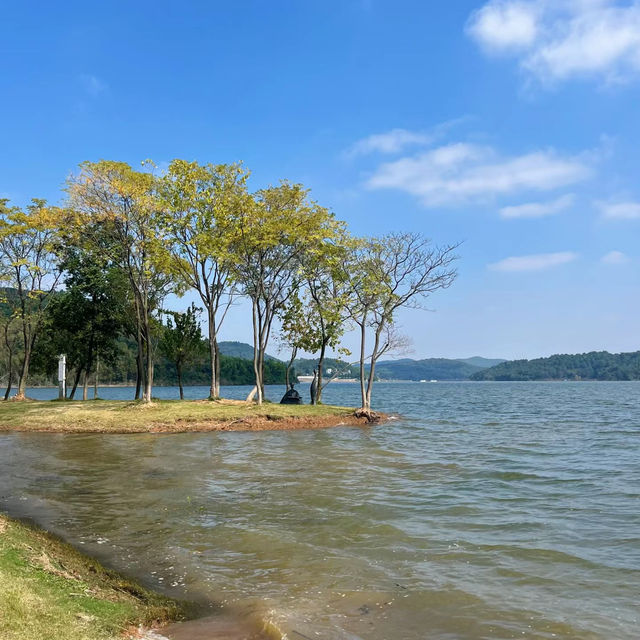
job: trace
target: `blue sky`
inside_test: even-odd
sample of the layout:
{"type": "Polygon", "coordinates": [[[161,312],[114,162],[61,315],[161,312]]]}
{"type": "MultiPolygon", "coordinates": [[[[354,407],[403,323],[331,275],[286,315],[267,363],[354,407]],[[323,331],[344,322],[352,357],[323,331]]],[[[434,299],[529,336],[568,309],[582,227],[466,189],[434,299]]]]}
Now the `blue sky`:
{"type": "MultiPolygon", "coordinates": [[[[83,160],[116,159],[136,163],[150,157],[161,165],[176,157],[215,163],[242,160],[252,171],[255,188],[286,178],[304,183],[318,201],[334,210],[356,234],[379,234],[395,230],[421,231],[441,243],[463,240],[457,284],[427,301],[431,311],[402,313],[400,323],[415,345],[412,357],[528,357],[593,350],[628,351],[640,349],[640,250],[640,3],[605,0],[526,0],[433,2],[368,0],[215,2],[3,3],[2,14],[0,129],[0,193],[21,205],[36,196],[58,202],[64,178],[83,160]]],[[[233,310],[222,333],[224,339],[251,340],[245,307],[233,310]]]]}

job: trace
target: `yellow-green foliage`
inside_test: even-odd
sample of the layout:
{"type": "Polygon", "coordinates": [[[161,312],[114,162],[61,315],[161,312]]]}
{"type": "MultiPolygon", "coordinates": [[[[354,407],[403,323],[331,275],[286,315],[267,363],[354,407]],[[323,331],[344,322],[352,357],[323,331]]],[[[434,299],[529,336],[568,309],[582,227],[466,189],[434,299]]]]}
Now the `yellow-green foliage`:
{"type": "Polygon", "coordinates": [[[133,627],[183,618],[187,614],[189,606],[152,593],[102,566],[49,534],[0,515],[0,639],[5,640],[99,640],[123,637],[133,627]]]}
{"type": "Polygon", "coordinates": [[[91,432],[117,432],[178,431],[200,430],[222,425],[233,427],[261,419],[273,421],[298,418],[308,422],[314,418],[339,417],[353,415],[353,409],[328,406],[266,404],[259,406],[254,404],[229,401],[185,401],[169,400],[155,401],[149,405],[137,402],[99,401],[77,401],[56,402],[46,401],[0,402],[0,430],[91,432]]]}

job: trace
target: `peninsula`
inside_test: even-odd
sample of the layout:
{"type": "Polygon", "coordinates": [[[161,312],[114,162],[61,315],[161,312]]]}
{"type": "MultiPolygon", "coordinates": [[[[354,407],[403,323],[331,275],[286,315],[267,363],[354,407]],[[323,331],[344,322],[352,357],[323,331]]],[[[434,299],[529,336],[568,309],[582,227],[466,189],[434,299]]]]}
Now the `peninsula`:
{"type": "Polygon", "coordinates": [[[347,425],[365,425],[368,419],[350,408],[325,405],[285,405],[266,403],[261,405],[227,399],[218,401],[198,400],[156,400],[151,403],[124,401],[37,401],[33,400],[0,402],[0,431],[98,433],[138,433],[283,430],[323,428],[347,425]]]}

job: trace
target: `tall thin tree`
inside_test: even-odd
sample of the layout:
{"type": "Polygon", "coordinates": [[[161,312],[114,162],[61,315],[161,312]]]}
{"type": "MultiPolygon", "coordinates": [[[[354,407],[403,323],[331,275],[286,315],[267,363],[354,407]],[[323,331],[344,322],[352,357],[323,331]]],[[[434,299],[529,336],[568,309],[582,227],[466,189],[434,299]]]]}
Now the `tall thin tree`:
{"type": "Polygon", "coordinates": [[[208,330],[211,375],[209,397],[216,400],[220,394],[218,334],[233,299],[234,291],[231,275],[231,263],[228,253],[230,239],[229,224],[235,213],[247,206],[250,198],[246,188],[247,173],[241,165],[202,165],[182,160],[173,160],[159,184],[159,192],[163,202],[161,217],[162,238],[166,251],[166,267],[183,281],[185,286],[196,291],[206,311],[208,330]]]}
{"type": "Polygon", "coordinates": [[[264,396],[264,365],[266,351],[275,317],[298,286],[302,278],[301,261],[303,254],[320,251],[324,242],[333,236],[339,224],[327,209],[308,199],[308,192],[301,185],[284,182],[277,186],[261,190],[256,195],[252,206],[236,211],[231,228],[234,237],[230,252],[234,259],[233,274],[242,292],[251,302],[252,310],[254,353],[253,363],[256,380],[257,402],[262,403],[264,396]]]}
{"type": "Polygon", "coordinates": [[[457,258],[455,252],[459,244],[446,245],[441,247],[433,246],[430,240],[417,233],[392,233],[379,238],[365,239],[354,252],[347,269],[350,274],[350,292],[349,309],[351,317],[358,327],[360,335],[359,372],[362,408],[366,411],[371,410],[371,401],[376,365],[379,358],[402,342],[395,328],[396,312],[402,308],[419,308],[431,294],[452,285],[457,275],[453,263],[457,258]],[[373,344],[368,359],[368,372],[366,368],[366,343],[370,331],[373,344]]]}
{"type": "Polygon", "coordinates": [[[34,199],[25,210],[9,205],[7,199],[1,199],[0,204],[0,262],[3,266],[0,270],[6,286],[15,289],[16,315],[18,319],[22,336],[22,362],[20,366],[16,399],[24,399],[34,345],[42,328],[43,312],[57,286],[61,276],[61,271],[56,250],[58,242],[62,212],[59,208],[47,206],[46,201],[34,199]]]}
{"type": "Polygon", "coordinates": [[[108,161],[81,163],[79,173],[69,179],[67,188],[72,206],[79,215],[82,226],[82,241],[92,242],[96,251],[101,250],[107,252],[110,258],[123,269],[127,276],[134,303],[136,331],[136,338],[143,363],[143,402],[150,402],[153,382],[153,363],[155,343],[153,314],[173,285],[172,277],[158,264],[161,251],[159,230],[156,226],[160,204],[157,194],[157,179],[152,173],[145,171],[135,171],[127,163],[108,161]]]}

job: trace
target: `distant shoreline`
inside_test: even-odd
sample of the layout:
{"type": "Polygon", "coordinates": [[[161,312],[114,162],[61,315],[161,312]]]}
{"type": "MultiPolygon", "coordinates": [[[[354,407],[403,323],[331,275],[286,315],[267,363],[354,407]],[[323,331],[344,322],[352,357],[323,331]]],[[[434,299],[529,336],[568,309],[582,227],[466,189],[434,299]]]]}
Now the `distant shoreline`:
{"type": "MultiPolygon", "coordinates": [[[[450,383],[466,383],[477,384],[500,383],[572,383],[599,382],[603,383],[620,382],[640,382],[640,379],[629,379],[604,380],[592,378],[575,380],[576,379],[554,379],[518,380],[480,380],[458,379],[448,379],[428,381],[396,379],[375,380],[376,384],[380,383],[387,384],[411,384],[422,385],[450,383]]],[[[136,384],[99,384],[98,389],[134,389],[136,384]]],[[[28,385],[27,389],[58,389],[58,385],[28,385]]],[[[178,384],[158,384],[153,387],[167,389],[173,388],[178,389],[178,384]]],[[[334,380],[331,384],[338,382],[341,384],[349,384],[358,385],[359,381],[344,380],[340,381],[334,380]]],[[[208,388],[209,384],[185,384],[183,388],[201,387],[208,388]]],[[[251,383],[244,385],[220,385],[231,387],[252,387],[251,383]]],[[[285,387],[284,383],[280,384],[268,384],[264,387],[285,387]]],[[[94,387],[92,384],[89,388],[91,393],[94,387]]],[[[79,387],[76,393],[80,392],[83,390],[79,387]]],[[[298,384],[309,384],[305,381],[298,384]]]]}

